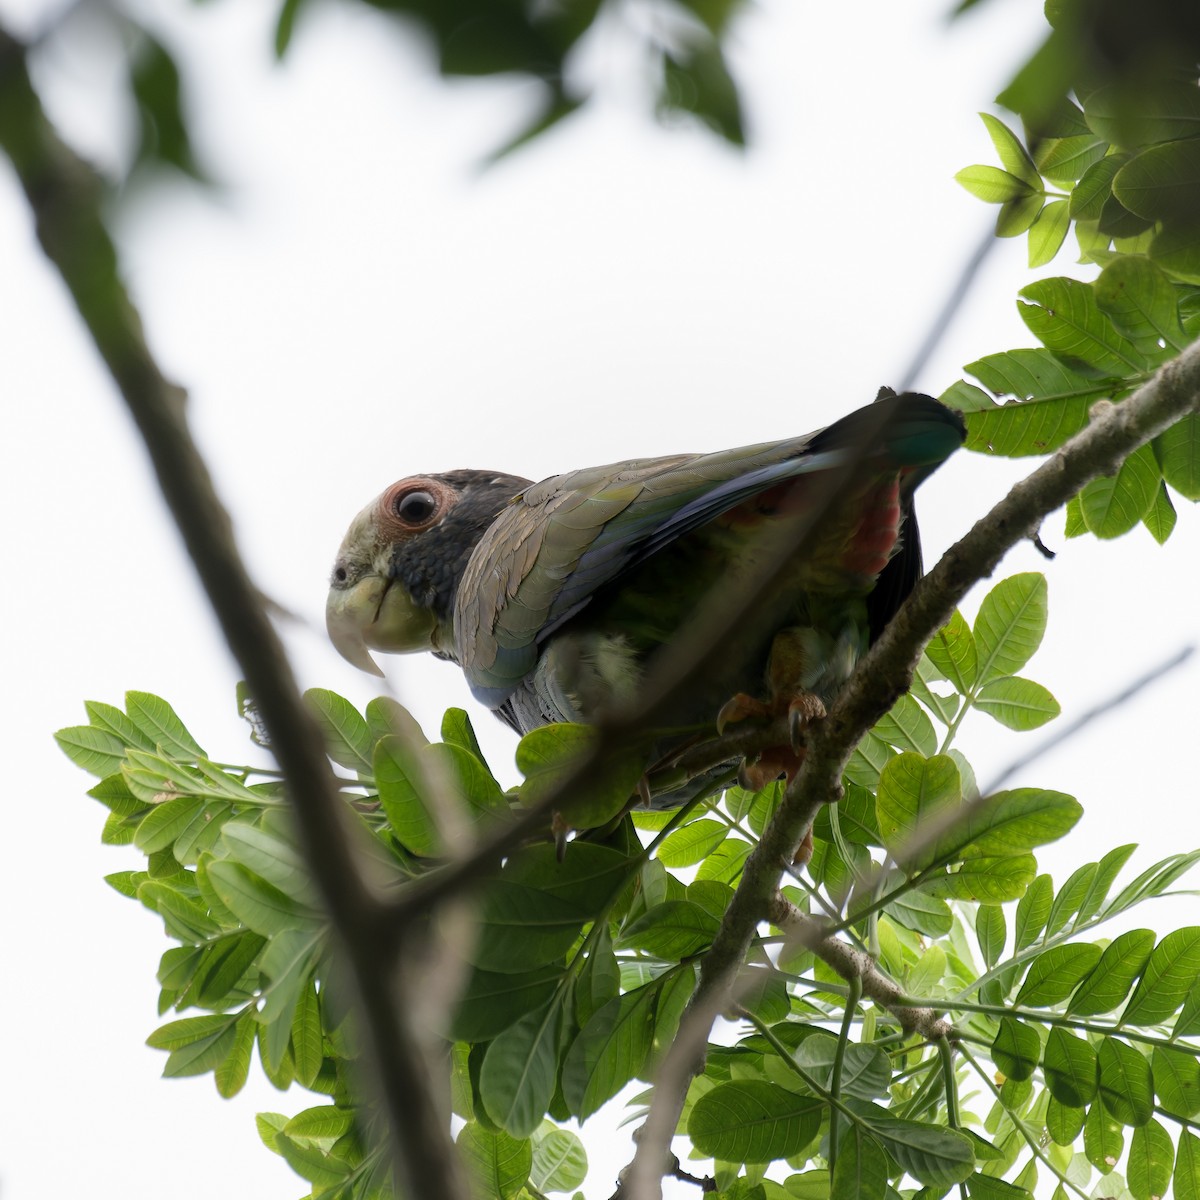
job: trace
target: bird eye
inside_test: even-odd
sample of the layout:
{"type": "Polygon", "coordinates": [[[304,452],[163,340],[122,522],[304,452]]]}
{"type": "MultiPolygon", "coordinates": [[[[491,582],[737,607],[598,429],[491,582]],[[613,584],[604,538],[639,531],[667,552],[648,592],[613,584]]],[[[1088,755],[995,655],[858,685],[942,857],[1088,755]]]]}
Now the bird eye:
{"type": "Polygon", "coordinates": [[[437,502],[429,491],[417,490],[406,493],[394,501],[393,510],[396,516],[406,523],[414,526],[426,523],[434,514],[437,508],[437,502]]]}

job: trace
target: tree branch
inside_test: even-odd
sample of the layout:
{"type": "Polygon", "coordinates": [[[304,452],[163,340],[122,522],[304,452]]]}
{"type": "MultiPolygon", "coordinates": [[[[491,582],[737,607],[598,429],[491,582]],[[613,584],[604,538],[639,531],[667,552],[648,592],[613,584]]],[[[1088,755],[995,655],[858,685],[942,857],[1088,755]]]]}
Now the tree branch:
{"type": "MultiPolygon", "coordinates": [[[[711,949],[702,962],[699,982],[690,1007],[719,1013],[760,920],[770,919],[778,883],[822,805],[840,798],[842,774],[855,745],[907,689],[924,646],[976,582],[990,575],[1011,547],[1034,534],[1042,521],[1093,479],[1114,472],[1126,456],[1190,412],[1200,411],[1200,342],[1193,343],[1120,405],[1102,399],[1093,406],[1090,424],[1020,483],[943,556],[921,581],[856,668],[825,719],[809,728],[804,762],[758,845],[746,860],[740,883],[711,949]]],[[[679,1064],[696,1068],[694,1052],[672,1046],[663,1060],[662,1073],[672,1080],[672,1088],[658,1087],[629,1174],[630,1200],[649,1200],[661,1196],[660,1167],[679,1120],[691,1074],[679,1064]]]]}
{"type": "Polygon", "coordinates": [[[449,1136],[448,1113],[432,1090],[423,1045],[406,1021],[391,962],[380,951],[381,904],[365,883],[366,869],[354,848],[350,813],[340,801],[319,728],[303,705],[281,643],[266,614],[263,599],[240,560],[229,519],[186,426],[183,391],[164,377],[147,347],[139,318],[119,276],[117,255],[101,216],[102,180],[60,138],[46,118],[29,78],[24,47],[0,28],[0,144],[11,159],[31,207],[42,247],[61,275],[144,440],[160,486],[226,638],[258,707],[294,807],[306,860],[332,920],[364,1013],[362,1064],[390,1115],[397,1164],[411,1194],[445,1200],[459,1200],[467,1194],[449,1136]]]}

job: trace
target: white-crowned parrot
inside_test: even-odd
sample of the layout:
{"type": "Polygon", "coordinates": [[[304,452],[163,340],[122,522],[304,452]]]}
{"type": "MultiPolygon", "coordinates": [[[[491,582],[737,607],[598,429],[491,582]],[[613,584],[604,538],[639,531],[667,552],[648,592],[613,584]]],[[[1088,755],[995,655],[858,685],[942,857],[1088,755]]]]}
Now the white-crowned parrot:
{"type": "Polygon", "coordinates": [[[730,638],[713,665],[678,698],[663,724],[675,730],[713,731],[718,718],[787,710],[806,718],[821,712],[921,575],[920,545],[912,504],[913,490],[963,442],[962,417],[928,396],[883,390],[878,401],[808,436],[719,452],[634,460],[557,475],[538,483],[494,471],[460,470],[408,477],[390,486],[354,519],[336,556],[327,604],[328,632],[341,655],[364,670],[380,674],[369,652],[429,651],[460,664],[475,697],[521,734],[550,722],[597,720],[631,702],[656,651],[677,637],[706,593],[750,571],[775,545],[794,545],[796,529],[839,467],[860,455],[854,486],[843,493],[787,567],[756,616],[730,638]]]}

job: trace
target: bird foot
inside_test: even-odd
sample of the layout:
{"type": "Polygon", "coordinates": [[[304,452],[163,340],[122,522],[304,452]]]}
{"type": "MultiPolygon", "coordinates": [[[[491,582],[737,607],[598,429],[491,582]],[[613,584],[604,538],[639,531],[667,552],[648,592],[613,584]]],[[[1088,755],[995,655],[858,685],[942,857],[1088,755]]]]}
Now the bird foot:
{"type": "Polygon", "coordinates": [[[775,712],[770,704],[744,692],[739,692],[726,701],[719,711],[716,718],[716,727],[718,735],[723,734],[728,725],[749,719],[771,717],[775,712]]]}
{"type": "Polygon", "coordinates": [[[771,718],[786,710],[790,745],[769,747],[762,751],[754,761],[744,760],[739,767],[738,778],[739,786],[757,792],[782,776],[791,782],[803,761],[805,730],[814,722],[828,715],[823,701],[815,693],[800,691],[788,697],[776,696],[766,702],[744,693],[737,693],[723,705],[717,716],[716,724],[719,735],[730,724],[752,718],[771,718]]]}
{"type": "Polygon", "coordinates": [[[804,732],[810,724],[825,717],[827,713],[824,703],[815,693],[801,692],[791,698],[788,705],[788,725],[792,748],[798,755],[802,752],[804,745],[804,732]]]}

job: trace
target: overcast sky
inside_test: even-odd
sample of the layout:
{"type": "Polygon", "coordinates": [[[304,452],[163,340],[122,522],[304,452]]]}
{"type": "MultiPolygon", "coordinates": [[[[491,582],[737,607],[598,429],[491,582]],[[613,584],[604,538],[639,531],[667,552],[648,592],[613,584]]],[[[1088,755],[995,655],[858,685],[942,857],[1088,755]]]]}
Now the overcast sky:
{"type": "MultiPolygon", "coordinates": [[[[442,84],[418,42],[364,6],[316,4],[283,67],[272,65],[270,4],[143,4],[142,9],[187,64],[200,153],[225,188],[209,195],[174,181],[144,190],[122,210],[117,229],[125,270],[160,362],[190,393],[190,413],[259,584],[297,619],[283,626],[301,679],[367,702],[379,685],[340,661],[325,642],[322,617],[328,569],[349,518],[388,483],[411,473],[475,465],[534,477],[614,459],[729,446],[807,432],[862,404],[900,376],[990,212],[952,182],[956,169],[994,157],[978,117],[1038,35],[1039,3],[994,0],[951,29],[944,0],[843,5],[767,0],[737,24],[733,59],[745,86],[753,149],[741,155],[694,129],[663,130],[644,116],[636,73],[617,33],[596,40],[586,67],[606,84],[602,102],[487,173],[477,163],[519,126],[536,97],[519,81],[442,84]]],[[[36,243],[8,164],[0,165],[0,484],[10,565],[3,655],[9,815],[3,845],[6,1066],[0,1192],[6,1200],[51,1196],[290,1199],[304,1187],[256,1138],[255,1110],[299,1111],[310,1099],[254,1082],[233,1103],[219,1101],[210,1080],[160,1081],[164,1055],[142,1045],[157,1023],[154,971],[166,943],[158,919],[106,887],[102,875],[138,865],[136,853],[99,845],[104,810],[83,795],[92,781],[57,752],[50,733],[82,719],[85,698],[119,703],[129,687],[169,699],[213,757],[234,762],[252,754],[233,702],[237,675],[191,574],[118,398],[36,243]]],[[[1196,636],[1197,513],[1186,508],[1165,550],[1140,529],[1116,544],[1062,540],[1060,516],[1042,534],[1061,553],[1052,565],[1022,546],[1002,570],[1045,569],[1050,579],[1050,640],[1028,670],[1075,715],[1196,636]]],[[[1193,750],[1199,673],[1194,665],[1027,773],[1023,781],[1075,792],[1088,810],[1075,841],[1041,856],[1058,880],[1120,839],[1143,842],[1134,867],[1200,843],[1193,750]]],[[[1030,279],[1022,240],[1000,245],[919,386],[937,395],[980,354],[1033,343],[1015,313],[1015,291],[1030,279]]],[[[116,164],[130,148],[110,79],[80,27],[39,64],[52,114],[97,162],[116,164]]],[[[957,455],[921,492],[928,562],[1030,466],[957,455]]],[[[388,659],[388,683],[432,733],[448,703],[470,708],[494,768],[511,780],[513,738],[472,702],[455,669],[427,658],[388,659]]],[[[962,737],[983,779],[1033,744],[979,716],[962,737]]],[[[628,1141],[596,1143],[587,1194],[605,1198],[628,1141]]],[[[0,0],[0,15],[19,33],[40,29],[54,10],[33,0],[0,0]]],[[[1078,273],[1069,250],[1040,274],[1078,273]]]]}

